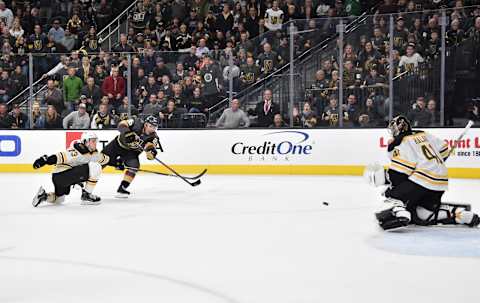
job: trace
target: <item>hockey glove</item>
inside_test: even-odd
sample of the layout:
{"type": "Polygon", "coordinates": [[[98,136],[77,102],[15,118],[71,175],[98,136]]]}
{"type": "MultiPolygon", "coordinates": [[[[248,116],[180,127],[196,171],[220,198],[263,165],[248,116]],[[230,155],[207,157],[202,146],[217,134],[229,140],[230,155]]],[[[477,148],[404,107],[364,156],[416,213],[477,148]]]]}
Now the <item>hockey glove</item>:
{"type": "Polygon", "coordinates": [[[371,164],[366,167],[364,173],[364,177],[368,184],[378,187],[379,186],[385,185],[390,183],[388,179],[388,175],[386,173],[385,169],[380,164],[376,163],[372,164],[371,164]]]}
{"type": "Polygon", "coordinates": [[[34,161],[33,166],[34,169],[38,169],[46,165],[48,160],[48,156],[46,155],[44,155],[34,161]]]}
{"type": "Polygon", "coordinates": [[[154,160],[157,155],[157,151],[154,144],[150,142],[148,142],[145,146],[144,151],[145,149],[146,156],[148,160],[154,160]]]}

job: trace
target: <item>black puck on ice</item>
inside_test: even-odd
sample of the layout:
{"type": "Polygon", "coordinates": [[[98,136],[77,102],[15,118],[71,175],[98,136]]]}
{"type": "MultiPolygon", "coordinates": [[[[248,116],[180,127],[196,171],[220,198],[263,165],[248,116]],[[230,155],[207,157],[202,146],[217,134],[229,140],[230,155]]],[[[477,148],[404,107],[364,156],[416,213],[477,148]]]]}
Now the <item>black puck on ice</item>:
{"type": "Polygon", "coordinates": [[[322,202],[323,205],[328,206],[329,204],[330,203],[323,201],[325,202],[322,202]]]}

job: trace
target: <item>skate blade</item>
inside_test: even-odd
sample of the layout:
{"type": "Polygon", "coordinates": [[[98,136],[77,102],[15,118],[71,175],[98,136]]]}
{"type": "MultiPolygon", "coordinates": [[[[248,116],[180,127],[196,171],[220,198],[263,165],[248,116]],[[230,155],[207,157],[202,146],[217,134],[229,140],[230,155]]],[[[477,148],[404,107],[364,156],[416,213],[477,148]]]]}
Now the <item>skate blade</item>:
{"type": "Polygon", "coordinates": [[[115,198],[121,199],[125,199],[129,198],[129,195],[127,194],[121,193],[117,193],[115,196],[115,198]]]}
{"type": "Polygon", "coordinates": [[[32,201],[32,203],[33,207],[37,207],[42,201],[39,199],[39,195],[43,192],[44,192],[44,190],[42,186],[40,186],[40,187],[37,192],[37,193],[34,197],[32,201]]]}

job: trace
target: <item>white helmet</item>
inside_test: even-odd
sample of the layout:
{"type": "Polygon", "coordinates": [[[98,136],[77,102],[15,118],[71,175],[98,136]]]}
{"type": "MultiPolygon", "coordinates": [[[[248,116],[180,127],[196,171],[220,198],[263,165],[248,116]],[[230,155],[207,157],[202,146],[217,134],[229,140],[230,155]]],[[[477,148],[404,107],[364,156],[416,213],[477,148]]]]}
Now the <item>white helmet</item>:
{"type": "MultiPolygon", "coordinates": [[[[98,136],[93,132],[84,132],[81,137],[80,140],[80,142],[88,147],[89,146],[88,141],[93,140],[93,139],[97,141],[98,140],[98,136]]],[[[91,148],[88,149],[93,149],[93,147],[91,148]]],[[[96,146],[95,147],[96,149],[96,146]]]]}

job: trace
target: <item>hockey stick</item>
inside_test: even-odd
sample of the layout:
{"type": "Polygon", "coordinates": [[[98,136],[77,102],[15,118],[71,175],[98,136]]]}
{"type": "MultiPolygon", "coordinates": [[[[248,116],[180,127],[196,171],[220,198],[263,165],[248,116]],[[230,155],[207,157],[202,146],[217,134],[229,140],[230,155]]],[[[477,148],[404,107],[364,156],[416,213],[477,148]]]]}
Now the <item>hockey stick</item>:
{"type": "MultiPolygon", "coordinates": [[[[188,181],[185,177],[179,174],[172,168],[159,159],[157,158],[154,159],[161,164],[169,170],[176,176],[180,178],[187,183],[192,186],[197,186],[201,184],[201,180],[199,179],[193,182],[188,181]]],[[[205,171],[206,173],[206,170],[205,171]]]]}
{"type": "Polygon", "coordinates": [[[465,135],[474,124],[474,121],[470,120],[469,121],[468,123],[462,132],[459,136],[454,142],[454,144],[452,148],[449,152],[446,158],[448,159],[453,152],[456,148],[459,143],[463,138],[465,135]]]}
{"type": "MultiPolygon", "coordinates": [[[[178,178],[178,176],[173,174],[164,173],[150,170],[148,170],[137,168],[125,166],[125,169],[134,170],[138,172],[142,172],[149,173],[166,176],[174,177],[178,178]]],[[[203,176],[207,171],[207,169],[204,169],[201,173],[195,176],[190,177],[186,176],[184,176],[185,179],[190,180],[195,180],[203,176]]]]}

